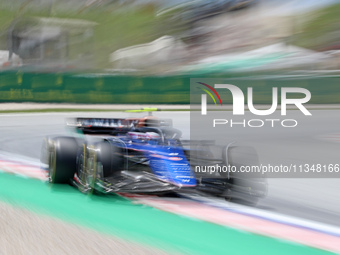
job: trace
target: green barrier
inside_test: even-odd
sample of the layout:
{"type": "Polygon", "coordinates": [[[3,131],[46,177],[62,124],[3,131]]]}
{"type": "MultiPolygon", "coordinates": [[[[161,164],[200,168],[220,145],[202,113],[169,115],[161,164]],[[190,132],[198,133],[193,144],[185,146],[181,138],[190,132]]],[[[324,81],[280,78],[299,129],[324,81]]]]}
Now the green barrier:
{"type": "Polygon", "coordinates": [[[185,86],[189,83],[189,79],[185,77],[145,77],[97,75],[50,73],[32,73],[10,72],[4,72],[0,74],[0,102],[59,102],[82,103],[108,103],[113,104],[136,103],[143,103],[148,104],[152,103],[163,104],[185,104],[189,103],[189,86],[185,86]]]}
{"type": "MultiPolygon", "coordinates": [[[[295,87],[308,89],[311,94],[311,100],[307,103],[314,104],[340,104],[340,76],[321,76],[299,77],[284,75],[277,75],[273,76],[250,76],[223,78],[219,78],[195,79],[195,83],[198,81],[206,83],[212,86],[215,84],[231,84],[236,86],[241,89],[245,97],[245,102],[247,102],[247,91],[248,87],[253,87],[253,100],[255,104],[272,104],[272,88],[277,86],[278,94],[278,100],[281,101],[281,88],[286,87],[295,87]]],[[[223,103],[230,104],[232,103],[232,94],[227,90],[218,89],[218,92],[221,97],[223,103]]],[[[289,98],[300,98],[305,96],[298,93],[289,93],[289,98]]],[[[194,96],[191,99],[191,103],[200,103],[200,97],[194,96]]],[[[213,103],[212,101],[208,100],[209,105],[213,103]]]]}
{"type": "MultiPolygon", "coordinates": [[[[52,73],[42,73],[15,71],[0,72],[0,102],[54,102],[85,103],[98,104],[102,103],[109,104],[190,104],[190,78],[219,78],[203,75],[194,77],[184,76],[157,76],[153,77],[135,76],[119,76],[110,74],[52,73]]],[[[340,103],[340,76],[306,77],[282,76],[260,76],[232,75],[228,74],[228,77],[224,76],[224,81],[237,86],[242,89],[246,96],[247,87],[253,87],[254,93],[254,102],[258,104],[271,104],[271,99],[272,87],[278,87],[280,92],[280,87],[300,87],[308,89],[313,96],[309,103],[322,104],[329,103],[336,104],[340,103]]],[[[231,103],[231,95],[227,95],[224,103],[231,103]]]]}

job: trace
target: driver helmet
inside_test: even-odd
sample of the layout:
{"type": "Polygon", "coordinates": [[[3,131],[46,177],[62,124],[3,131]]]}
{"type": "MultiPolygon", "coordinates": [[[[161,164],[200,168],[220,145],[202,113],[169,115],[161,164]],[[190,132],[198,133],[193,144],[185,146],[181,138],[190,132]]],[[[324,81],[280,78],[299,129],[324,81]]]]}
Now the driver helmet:
{"type": "Polygon", "coordinates": [[[145,133],[146,139],[150,144],[158,144],[161,137],[158,133],[152,132],[147,132],[145,133]]]}

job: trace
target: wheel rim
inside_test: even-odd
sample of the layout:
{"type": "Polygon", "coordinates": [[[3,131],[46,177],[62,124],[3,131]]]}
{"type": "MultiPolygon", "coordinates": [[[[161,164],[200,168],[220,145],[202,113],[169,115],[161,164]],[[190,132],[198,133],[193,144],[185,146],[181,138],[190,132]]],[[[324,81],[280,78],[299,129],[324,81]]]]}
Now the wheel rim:
{"type": "Polygon", "coordinates": [[[54,182],[56,170],[56,151],[55,144],[53,144],[52,147],[51,151],[49,153],[49,182],[52,183],[54,182]]]}
{"type": "Polygon", "coordinates": [[[79,157],[78,170],[79,175],[81,182],[81,186],[80,184],[79,188],[82,193],[88,194],[92,194],[94,185],[95,179],[95,159],[93,155],[91,155],[91,153],[87,151],[85,145],[82,152],[79,157]],[[88,152],[89,156],[85,153],[88,152]]]}

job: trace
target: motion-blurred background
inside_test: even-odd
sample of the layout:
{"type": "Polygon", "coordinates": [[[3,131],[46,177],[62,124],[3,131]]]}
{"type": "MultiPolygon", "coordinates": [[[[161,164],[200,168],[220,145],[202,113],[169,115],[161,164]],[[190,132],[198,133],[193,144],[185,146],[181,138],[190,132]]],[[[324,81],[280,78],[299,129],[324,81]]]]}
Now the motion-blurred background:
{"type": "Polygon", "coordinates": [[[248,0],[216,0],[212,1],[198,0],[130,0],[126,1],[112,0],[22,0],[8,1],[0,0],[0,68],[4,69],[31,66],[38,69],[58,68],[60,70],[101,70],[150,74],[182,74],[208,72],[228,72],[269,70],[337,70],[340,64],[340,22],[339,18],[340,4],[337,0],[312,1],[248,0]]]}
{"type": "Polygon", "coordinates": [[[237,77],[237,86],[256,85],[258,97],[253,100],[257,104],[267,104],[272,103],[264,91],[285,80],[295,85],[309,89],[313,95],[311,103],[339,103],[340,88],[334,86],[340,63],[340,22],[339,18],[340,2],[336,0],[313,1],[245,0],[216,0],[212,1],[196,0],[191,1],[185,0],[168,1],[160,0],[132,0],[128,1],[108,0],[20,0],[10,1],[0,0],[0,102],[7,102],[125,103],[136,104],[189,104],[189,78],[237,77]]]}
{"type": "MultiPolygon", "coordinates": [[[[275,128],[247,129],[238,128],[219,131],[215,134],[228,140],[249,143],[255,146],[263,163],[270,164],[339,164],[340,122],[339,118],[340,92],[340,0],[111,0],[0,0],[0,112],[17,110],[24,111],[33,105],[20,103],[82,103],[83,117],[126,117],[127,113],[89,113],[88,110],[133,109],[143,104],[147,106],[165,104],[188,111],[190,102],[190,78],[222,78],[237,86],[246,94],[247,87],[254,87],[254,104],[263,104],[266,110],[272,101],[272,87],[299,87],[309,89],[312,97],[307,107],[314,115],[301,119],[301,111],[290,111],[289,115],[299,120],[299,126],[294,129],[275,128]],[[4,104],[16,102],[21,104],[4,104]]],[[[213,254],[212,248],[221,247],[221,254],[234,243],[236,248],[230,252],[241,254],[239,247],[249,247],[249,253],[270,254],[320,254],[318,250],[296,251],[279,247],[290,243],[279,241],[272,246],[255,241],[250,242],[232,233],[225,238],[226,229],[210,224],[208,230],[184,225],[184,217],[176,224],[166,215],[159,221],[151,215],[160,212],[149,208],[127,205],[119,200],[87,199],[76,194],[67,200],[73,210],[75,200],[80,199],[79,216],[91,212],[99,203],[118,215],[126,217],[125,222],[108,214],[107,218],[122,229],[129,228],[128,235],[136,233],[150,244],[164,235],[171,236],[169,243],[173,246],[197,254],[213,254]],[[160,228],[144,238],[143,231],[151,226],[160,228]],[[192,242],[190,234],[178,235],[184,228],[195,235],[196,242],[192,242]],[[230,236],[234,238],[226,246],[222,247],[230,236]],[[189,243],[196,249],[185,249],[189,243]],[[139,227],[139,232],[130,226],[139,227]]],[[[110,241],[80,235],[86,231],[71,232],[58,223],[60,231],[45,221],[39,224],[38,219],[24,220],[25,211],[18,216],[0,203],[4,221],[0,221],[0,254],[26,254],[35,245],[41,254],[108,254],[115,251],[127,254],[154,254],[137,247],[127,251],[128,243],[116,248],[109,247],[103,251],[102,244],[110,241]],[[77,248],[79,243],[85,249],[77,252],[68,250],[77,248]],[[66,252],[55,252],[55,247],[62,249],[66,246],[66,252]],[[58,230],[65,240],[56,238],[58,230]],[[7,252],[15,248],[21,251],[7,252]]],[[[268,196],[257,207],[264,212],[283,214],[320,222],[339,227],[339,178],[290,178],[268,179],[268,196]]],[[[14,158],[21,156],[29,157],[37,162],[43,137],[64,132],[64,118],[80,114],[69,113],[1,115],[0,151],[12,153],[14,158]]],[[[56,191],[56,201],[47,186],[24,179],[22,186],[33,192],[37,186],[37,201],[47,201],[59,208],[64,208],[64,198],[56,191]],[[45,194],[47,199],[39,199],[45,194]]],[[[155,116],[173,118],[175,127],[182,130],[186,139],[190,138],[190,112],[156,112],[155,116]]],[[[9,175],[3,175],[0,196],[15,204],[15,196],[23,194],[28,201],[25,189],[21,192],[12,188],[20,181],[9,175]]],[[[100,205],[86,223],[87,228],[102,217],[100,205]]],[[[324,241],[313,236],[299,234],[309,242],[324,241]]],[[[67,108],[71,106],[50,104],[48,108],[67,108]]],[[[33,109],[45,108],[49,104],[34,104],[33,109]]],[[[272,227],[272,229],[285,231],[287,226],[272,227]]],[[[193,208],[196,214],[203,211],[202,207],[193,208]]],[[[208,108],[213,109],[213,102],[208,98],[208,108]]],[[[337,243],[329,239],[331,244],[339,251],[337,243]]],[[[326,227],[332,234],[340,230],[326,227]]],[[[231,118],[232,112],[227,110],[226,118],[231,118]]],[[[229,101],[223,101],[224,106],[233,103],[229,101]]],[[[222,201],[212,201],[214,207],[222,201]]],[[[221,219],[234,219],[224,215],[221,219]]],[[[248,111],[245,118],[252,117],[248,111]]],[[[201,140],[207,138],[199,134],[201,140]]],[[[71,219],[79,219],[78,215],[71,219]]]]}

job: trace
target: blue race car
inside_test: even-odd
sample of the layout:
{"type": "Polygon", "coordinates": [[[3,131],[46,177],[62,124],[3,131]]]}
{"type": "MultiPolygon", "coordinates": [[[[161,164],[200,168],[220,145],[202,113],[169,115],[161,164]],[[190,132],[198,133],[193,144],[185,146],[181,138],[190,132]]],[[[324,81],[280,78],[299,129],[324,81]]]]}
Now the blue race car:
{"type": "Polygon", "coordinates": [[[113,119],[93,118],[77,118],[72,125],[77,131],[83,133],[82,137],[73,136],[47,137],[43,144],[41,161],[45,164],[50,183],[70,183],[78,187],[81,192],[88,193],[95,191],[106,193],[127,193],[160,194],[179,192],[201,192],[229,199],[246,201],[253,204],[260,198],[266,195],[267,188],[266,179],[258,173],[251,175],[245,175],[236,171],[243,165],[259,165],[258,157],[255,150],[250,147],[239,147],[232,144],[225,146],[217,146],[211,141],[186,141],[180,139],[182,134],[180,130],[173,128],[171,120],[164,120],[151,116],[141,118],[113,119]],[[233,169],[233,171],[215,171],[221,169],[233,169]]]}

